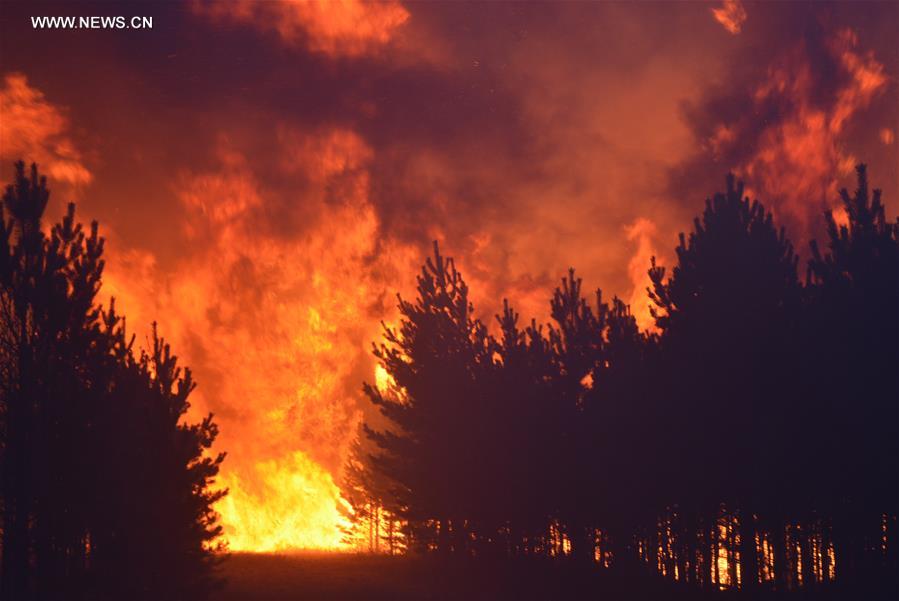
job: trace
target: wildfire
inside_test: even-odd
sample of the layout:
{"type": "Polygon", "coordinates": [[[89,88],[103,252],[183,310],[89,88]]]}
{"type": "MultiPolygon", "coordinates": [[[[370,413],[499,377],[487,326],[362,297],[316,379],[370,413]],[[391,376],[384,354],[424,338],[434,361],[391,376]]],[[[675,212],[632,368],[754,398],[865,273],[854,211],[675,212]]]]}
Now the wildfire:
{"type": "Polygon", "coordinates": [[[291,46],[305,44],[311,50],[334,56],[357,56],[372,52],[389,42],[398,28],[409,20],[409,12],[396,0],[372,3],[355,0],[287,0],[279,2],[258,2],[251,0],[238,0],[227,2],[194,2],[192,6],[197,13],[214,19],[249,24],[263,31],[274,31],[283,43],[291,46]]]}
{"type": "Polygon", "coordinates": [[[726,154],[755,140],[755,151],[747,158],[730,167],[747,182],[747,194],[764,200],[777,219],[788,220],[794,229],[791,234],[796,243],[808,240],[813,234],[812,218],[837,199],[838,176],[851,173],[858,159],[847,151],[841,139],[848,121],[884,90],[887,80],[883,65],[871,54],[860,50],[857,36],[852,30],[845,29],[825,35],[821,51],[826,54],[840,83],[824,103],[818,98],[821,74],[812,65],[810,42],[799,44],[769,69],[766,80],[756,87],[752,95],[753,113],[748,112],[733,123],[719,125],[708,144],[715,155],[726,154]],[[779,107],[779,118],[760,123],[754,115],[766,115],[772,107],[779,107]]]}
{"type": "Polygon", "coordinates": [[[395,388],[396,384],[392,376],[380,364],[375,366],[375,385],[383,394],[395,388]]]}
{"type": "Polygon", "coordinates": [[[302,197],[287,203],[265,187],[242,154],[223,142],[217,171],[181,174],[180,198],[189,216],[183,231],[193,252],[164,272],[152,255],[137,252],[113,254],[103,290],[118,297],[132,324],[146,324],[156,316],[165,316],[161,329],[197,374],[196,415],[213,410],[222,430],[217,446],[229,452],[218,485],[231,491],[217,507],[231,550],[271,551],[292,548],[340,548],[342,518],[338,480],[360,416],[361,381],[370,380],[374,367],[368,348],[380,331],[379,317],[390,313],[385,280],[400,271],[410,272],[415,252],[385,244],[376,250],[378,221],[368,198],[368,147],[349,130],[334,130],[311,136],[283,129],[278,132],[283,158],[278,169],[307,183],[302,197]],[[266,213],[277,203],[281,222],[301,219],[307,228],[300,237],[279,237],[266,213]]]}
{"type": "Polygon", "coordinates": [[[242,478],[237,472],[228,471],[221,483],[229,488],[229,495],[216,507],[221,515],[230,549],[236,551],[268,552],[295,549],[337,549],[343,546],[340,526],[347,526],[346,519],[338,509],[341,500],[340,492],[331,475],[299,450],[292,454],[276,459],[257,463],[251,480],[242,478]]]}
{"type": "MultiPolygon", "coordinates": [[[[556,131],[564,124],[558,85],[534,86],[554,92],[547,100],[496,76],[497,99],[505,86],[518,93],[533,123],[515,123],[536,137],[567,142],[547,145],[554,157],[543,185],[537,177],[512,183],[517,165],[500,153],[483,154],[449,144],[439,152],[416,145],[409,169],[397,169],[397,190],[423,180],[415,205],[398,203],[392,210],[410,212],[419,246],[389,228],[387,213],[369,197],[378,136],[366,140],[357,132],[374,127],[375,110],[345,120],[337,107],[321,125],[280,125],[272,102],[272,128],[249,135],[234,126],[236,114],[212,123],[221,133],[210,159],[207,147],[191,146],[200,158],[186,169],[139,173],[160,188],[172,187],[178,203],[163,216],[178,228],[153,251],[116,237],[116,219],[133,219],[126,206],[120,217],[101,201],[78,214],[81,219],[98,218],[109,241],[102,296],[115,296],[140,344],[153,320],[198,381],[190,420],[213,410],[222,431],[216,447],[229,452],[218,485],[231,491],[218,507],[231,549],[338,548],[343,517],[337,481],[362,412],[360,383],[372,380],[384,392],[397,386],[371,356],[370,345],[394,315],[394,292],[408,293],[430,239],[439,238],[467,278],[475,306],[491,327],[503,297],[508,297],[525,320],[545,320],[551,289],[570,262],[593,269],[589,284],[624,296],[642,329],[653,328],[646,297],[648,257],[671,250],[672,234],[686,225],[665,211],[677,200],[700,201],[668,198],[650,182],[657,204],[601,212],[579,193],[593,142],[556,131]],[[479,194],[465,195],[481,186],[511,200],[501,211],[481,210],[479,194]],[[590,225],[610,223],[619,236],[605,241],[590,225]],[[470,164],[449,161],[440,154],[470,156],[470,164]],[[455,185],[462,171],[470,175],[460,193],[455,185]]],[[[729,119],[715,116],[705,139],[717,177],[732,168],[771,209],[803,226],[837,191],[836,173],[849,169],[856,159],[844,146],[847,124],[887,87],[890,77],[850,30],[799,42],[773,64],[762,82],[733,84],[748,106],[729,119]],[[818,79],[831,70],[839,76],[824,87],[818,79]],[[830,61],[826,70],[811,64],[823,57],[830,61]]],[[[307,48],[337,73],[339,62],[381,53],[399,38],[412,16],[399,2],[239,2],[193,2],[197,18],[245,26],[276,37],[276,44],[297,52],[307,48]]],[[[82,149],[67,108],[56,106],[22,74],[6,74],[0,94],[0,156],[37,161],[50,177],[55,200],[79,198],[70,191],[92,185],[101,197],[107,192],[98,157],[110,149],[90,141],[82,149]]],[[[632,143],[635,126],[651,155],[653,143],[677,120],[653,121],[656,105],[626,102],[623,95],[595,131],[579,127],[610,148],[623,138],[632,143]]],[[[368,108],[392,97],[378,88],[393,77],[413,77],[418,71],[373,72],[372,81],[352,90],[368,108]],[[370,85],[379,93],[375,100],[364,97],[370,85]]],[[[650,97],[674,97],[689,88],[674,69],[664,69],[665,77],[637,80],[650,97]]],[[[745,35],[746,10],[739,0],[725,0],[711,14],[729,33],[745,35]]],[[[680,146],[664,161],[624,161],[613,179],[630,180],[646,174],[643,165],[677,163],[680,146]]],[[[877,150],[895,150],[896,127],[875,129],[877,150]]],[[[510,53],[509,73],[528,55],[510,53]]],[[[384,165],[399,150],[386,146],[384,165]]],[[[789,231],[798,247],[805,232],[789,231]]]]}
{"type": "Polygon", "coordinates": [[[743,24],[747,17],[747,13],[740,0],[724,0],[722,6],[718,8],[711,9],[713,17],[730,33],[735,35],[741,32],[743,24]]]}
{"type": "Polygon", "coordinates": [[[77,186],[89,183],[92,179],[92,175],[83,162],[83,158],[69,136],[70,122],[66,113],[48,102],[43,93],[29,84],[27,78],[21,74],[13,73],[5,76],[0,93],[0,124],[0,153],[4,157],[30,156],[31,160],[38,161],[44,169],[54,180],[77,186]]]}
{"type": "Polygon", "coordinates": [[[655,330],[654,320],[650,312],[650,301],[647,290],[651,285],[648,270],[651,258],[659,254],[653,245],[653,238],[656,234],[657,228],[653,222],[645,218],[639,218],[626,228],[627,240],[636,242],[637,246],[635,253],[628,263],[628,274],[633,287],[631,294],[627,301],[639,327],[643,330],[655,330]]]}

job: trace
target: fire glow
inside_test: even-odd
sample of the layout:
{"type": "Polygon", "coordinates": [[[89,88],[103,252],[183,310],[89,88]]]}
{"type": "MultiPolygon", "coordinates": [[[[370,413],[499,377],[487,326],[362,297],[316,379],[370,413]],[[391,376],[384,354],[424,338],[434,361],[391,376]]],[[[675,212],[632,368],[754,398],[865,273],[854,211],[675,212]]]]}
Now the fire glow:
{"type": "MultiPolygon", "coordinates": [[[[652,203],[631,207],[629,180],[644,178],[647,165],[662,172],[689,161],[695,148],[676,111],[633,102],[621,90],[654,98],[680,85],[665,64],[650,66],[641,85],[609,85],[613,107],[594,123],[566,123],[570,91],[536,92],[513,87],[524,80],[553,83],[561,70],[549,51],[543,66],[511,51],[498,62],[510,80],[477,79],[468,87],[449,85],[459,103],[486,86],[490,115],[505,87],[523,96],[514,108],[548,159],[533,170],[551,174],[523,183],[509,159],[447,145],[447,152],[387,145],[364,127],[396,99],[383,94],[364,98],[368,78],[343,99],[355,112],[343,122],[331,113],[313,126],[266,118],[267,129],[248,142],[236,110],[215,123],[216,139],[198,163],[158,170],[159,186],[171,188],[181,219],[172,226],[175,251],[132,244],[119,230],[129,217],[99,203],[78,211],[81,219],[97,218],[110,241],[102,296],[115,296],[140,344],[153,320],[198,380],[191,420],[213,410],[222,432],[216,446],[229,453],[217,486],[231,491],[217,507],[231,550],[340,549],[346,520],[339,488],[344,464],[364,411],[360,383],[370,380],[384,390],[393,384],[371,357],[371,345],[395,316],[395,292],[410,293],[417,270],[435,237],[465,275],[477,310],[488,325],[506,295],[525,318],[545,319],[552,287],[572,262],[586,282],[627,300],[642,329],[653,328],[646,291],[650,256],[665,264],[679,231],[690,225],[670,205],[689,202],[689,216],[700,210],[702,198],[674,199],[664,183],[650,181],[652,203]],[[640,123],[616,139],[617,122],[633,121],[632,104],[651,122],[660,141],[613,164],[631,171],[586,180],[608,158],[606,146],[640,146],[640,123]],[[412,155],[389,183],[429,192],[397,211],[384,198],[383,165],[405,151],[412,155]],[[513,198],[508,205],[484,208],[480,195],[464,196],[475,183],[513,198]],[[597,206],[588,206],[580,188],[604,185],[597,206]],[[579,147],[582,135],[602,140],[593,147],[579,147]],[[593,229],[590,220],[611,222],[608,230],[593,229]],[[590,128],[608,127],[610,141],[590,128]],[[260,138],[267,146],[264,156],[256,156],[260,138]]],[[[808,41],[791,43],[759,80],[734,83],[747,109],[735,117],[718,119],[693,143],[718,182],[728,169],[745,178],[752,193],[797,229],[793,240],[804,243],[812,226],[810,219],[836,198],[836,173],[846,173],[859,157],[847,149],[848,126],[892,85],[884,67],[851,29],[829,29],[822,50],[842,75],[823,100],[808,41]],[[779,108],[776,118],[761,120],[771,106],[779,108]]],[[[309,52],[331,73],[359,59],[369,71],[387,63],[385,78],[409,76],[400,66],[468,77],[489,65],[480,50],[457,54],[451,43],[437,43],[422,50],[415,5],[346,2],[191,3],[191,16],[209,27],[244,27],[286,52],[309,52]]],[[[5,73],[0,94],[0,156],[38,161],[54,182],[54,202],[83,199],[103,182],[97,172],[99,150],[76,136],[78,115],[40,88],[29,73],[5,73]]],[[[757,21],[738,0],[728,0],[719,8],[702,7],[702,18],[729,44],[748,34],[757,21]]],[[[878,123],[872,144],[895,154],[895,124],[878,123]]],[[[539,35],[522,27],[514,32],[515,44],[539,35]]],[[[521,173],[531,174],[531,157],[523,154],[521,173]]]]}
{"type": "Polygon", "coordinates": [[[207,251],[181,266],[182,274],[140,276],[143,281],[171,283],[149,295],[157,301],[153,309],[141,307],[139,299],[128,295],[137,282],[128,280],[136,273],[113,264],[109,273],[110,293],[120,295],[124,306],[138,308],[137,314],[170,314],[167,329],[176,345],[207,359],[193,364],[213,382],[199,395],[201,403],[213,394],[228,402],[229,413],[220,413],[222,447],[231,452],[219,484],[230,492],[218,507],[231,550],[269,551],[302,548],[332,549],[341,547],[340,494],[336,482],[361,413],[348,390],[372,374],[372,365],[365,352],[365,341],[375,339],[379,326],[371,300],[380,298],[382,286],[371,273],[397,271],[392,262],[406,260],[404,253],[382,253],[377,263],[370,264],[378,223],[368,199],[367,146],[352,132],[333,131],[312,137],[281,131],[285,171],[301,169],[320,195],[314,211],[314,194],[304,200],[304,217],[319,220],[304,239],[283,241],[261,236],[247,225],[255,222],[251,214],[264,205],[266,193],[241,154],[222,149],[220,170],[209,174],[184,174],[183,203],[194,216],[186,225],[185,236],[200,240],[207,251]],[[341,204],[330,205],[325,192],[339,185],[341,204]],[[214,345],[197,346],[197,340],[217,341],[214,345]],[[215,365],[232,365],[228,370],[212,371],[215,365]]]}

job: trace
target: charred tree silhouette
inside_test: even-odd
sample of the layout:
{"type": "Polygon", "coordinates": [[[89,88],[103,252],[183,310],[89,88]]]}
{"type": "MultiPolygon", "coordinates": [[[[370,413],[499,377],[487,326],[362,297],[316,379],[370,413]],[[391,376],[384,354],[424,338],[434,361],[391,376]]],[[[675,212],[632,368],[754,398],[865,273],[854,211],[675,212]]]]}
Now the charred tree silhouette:
{"type": "Polygon", "coordinates": [[[96,301],[103,270],[103,243],[95,221],[87,234],[75,220],[74,204],[47,236],[40,225],[50,195],[34,164],[28,175],[21,161],[16,164],[15,181],[4,192],[0,231],[0,408],[3,527],[0,590],[5,598],[146,597],[202,595],[212,582],[210,543],[220,532],[211,505],[225,493],[209,490],[224,455],[206,456],[218,431],[210,416],[197,425],[181,423],[193,385],[189,369],[182,372],[168,346],[154,332],[150,349],[136,356],[113,304],[103,312],[96,301]]]}

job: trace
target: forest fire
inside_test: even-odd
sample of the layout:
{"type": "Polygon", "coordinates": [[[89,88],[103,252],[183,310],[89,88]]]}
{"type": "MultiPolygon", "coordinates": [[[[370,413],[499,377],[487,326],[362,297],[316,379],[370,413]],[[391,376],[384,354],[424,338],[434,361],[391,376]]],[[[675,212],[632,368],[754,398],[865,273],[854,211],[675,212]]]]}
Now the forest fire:
{"type": "MultiPolygon", "coordinates": [[[[380,320],[392,318],[395,289],[409,290],[413,282],[406,276],[418,260],[416,245],[381,239],[378,209],[369,199],[370,169],[374,151],[351,129],[335,129],[311,135],[281,125],[273,132],[279,144],[277,172],[306,182],[302,203],[284,206],[275,220],[268,214],[280,191],[267,189],[257,166],[223,133],[217,143],[218,167],[204,172],[182,171],[174,185],[187,217],[182,226],[185,256],[164,269],[152,253],[128,248],[113,235],[103,293],[117,297],[140,339],[146,338],[146,325],[159,318],[162,330],[197,373],[202,384],[196,395],[194,416],[213,409],[222,424],[221,447],[230,451],[220,483],[232,491],[219,506],[232,548],[262,550],[291,547],[337,547],[341,543],[338,480],[360,417],[358,384],[373,377],[380,386],[388,375],[368,356],[368,344],[380,336],[380,320]],[[278,231],[279,223],[301,225],[303,235],[286,237],[278,231]]],[[[810,218],[819,208],[807,206],[809,198],[834,201],[838,174],[854,161],[839,138],[851,118],[885,88],[886,76],[876,58],[860,49],[855,33],[844,29],[820,39],[823,49],[845,76],[824,102],[816,96],[821,85],[810,65],[808,41],[791,49],[749,94],[757,110],[716,124],[706,146],[713,157],[748,180],[753,194],[769,199],[776,214],[789,219],[807,236],[810,218]],[[781,107],[775,119],[758,120],[773,106],[781,107]]],[[[80,185],[92,178],[66,134],[68,122],[22,75],[7,76],[4,110],[19,129],[4,131],[4,145],[12,154],[48,147],[31,155],[46,163],[54,179],[80,185]]],[[[626,227],[627,240],[636,245],[626,271],[631,287],[622,289],[642,329],[654,328],[645,289],[650,285],[646,271],[651,255],[666,257],[658,242],[677,225],[639,217],[626,227]]],[[[492,288],[486,311],[493,311],[496,295],[512,295],[532,315],[544,320],[548,309],[543,288],[529,284],[525,296],[514,281],[500,289],[474,272],[475,305],[492,288]]],[[[351,44],[336,30],[319,27],[315,14],[297,13],[297,24],[309,19],[314,32],[311,43],[320,51],[356,53],[387,38],[377,36],[351,44]]],[[[737,1],[714,14],[732,33],[738,33],[746,12],[737,1]]],[[[213,17],[276,23],[275,15],[234,7],[213,17]]],[[[477,267],[493,250],[481,244],[461,263],[477,267]]],[[[409,16],[385,16],[385,32],[409,16]]],[[[499,232],[488,229],[472,234],[485,240],[499,232]]],[[[294,34],[280,28],[282,38],[294,34]]]]}
{"type": "Polygon", "coordinates": [[[226,536],[231,550],[262,552],[307,549],[337,549],[343,546],[341,526],[346,527],[346,518],[339,512],[340,492],[331,475],[309,459],[300,450],[290,456],[259,463],[250,475],[254,481],[243,482],[236,471],[225,472],[221,484],[228,487],[229,495],[217,506],[227,527],[226,536]]]}
{"type": "Polygon", "coordinates": [[[154,261],[110,263],[106,289],[142,324],[154,314],[169,314],[164,332],[209,384],[197,392],[196,415],[209,411],[213,399],[222,429],[221,441],[230,454],[219,485],[230,490],[219,506],[227,540],[234,550],[266,551],[293,548],[337,548],[341,546],[339,478],[346,453],[361,413],[352,391],[373,374],[373,363],[365,354],[365,341],[375,339],[380,328],[378,317],[391,309],[383,304],[383,285],[379,279],[395,272],[403,253],[383,253],[372,261],[378,221],[368,200],[367,149],[357,135],[338,130],[315,137],[303,137],[282,129],[282,170],[301,171],[311,186],[302,206],[282,218],[308,221],[309,233],[299,240],[280,240],[276,232],[265,233],[259,226],[267,194],[241,154],[223,149],[219,172],[183,175],[182,200],[192,216],[185,224],[185,237],[203,249],[166,276],[155,272],[154,261]],[[142,297],[129,296],[141,283],[160,286],[142,297]],[[146,298],[154,299],[151,307],[142,304],[146,298]],[[225,371],[216,366],[231,364],[225,371]]]}
{"type": "MultiPolygon", "coordinates": [[[[805,245],[822,226],[822,215],[825,208],[836,209],[838,221],[843,218],[837,199],[839,184],[853,169],[859,158],[849,148],[847,130],[853,119],[886,91],[887,80],[883,66],[871,50],[865,49],[853,30],[817,22],[810,32],[790,43],[768,65],[761,79],[744,90],[729,90],[710,97],[701,108],[705,112],[697,129],[704,147],[697,162],[715,161],[745,179],[749,196],[766,199],[776,218],[787,224],[800,254],[805,253],[805,245]],[[724,108],[730,105],[742,106],[746,109],[735,113],[724,108]]],[[[864,144],[864,148],[875,148],[876,141],[869,137],[864,144]]]]}
{"type": "MultiPolygon", "coordinates": [[[[129,477],[154,471],[135,449],[176,439],[166,460],[189,474],[201,549],[264,553],[307,550],[571,559],[613,570],[625,553],[672,582],[714,589],[830,585],[861,564],[846,559],[856,547],[892,560],[895,508],[840,505],[810,448],[843,462],[833,479],[881,499],[862,477],[892,464],[858,460],[871,457],[883,435],[841,455],[831,449],[877,414],[813,382],[814,365],[841,365],[816,334],[861,311],[836,283],[863,257],[878,275],[888,263],[882,239],[840,263],[827,253],[849,252],[859,220],[883,237],[895,218],[899,59],[888,23],[845,6],[756,4],[735,0],[691,5],[312,1],[187,0],[182,7],[161,6],[150,31],[38,30],[23,6],[0,24],[0,161],[25,161],[4,205],[7,264],[7,320],[38,323],[41,283],[84,309],[82,333],[55,332],[46,339],[91,349],[63,349],[46,362],[72,361],[72,381],[50,382],[46,397],[84,385],[84,431],[55,433],[65,416],[40,394],[41,378],[22,384],[46,430],[11,442],[11,458],[49,475],[51,461],[84,441],[147,434],[121,455],[142,468],[130,469],[95,451],[83,455],[102,464],[96,498],[139,489],[129,477]],[[47,201],[31,162],[47,177],[52,197],[36,229],[23,205],[47,201]],[[81,230],[69,229],[65,201],[76,202],[81,230]],[[156,423],[141,413],[143,405],[171,407],[156,423]],[[31,439],[62,445],[29,458],[31,439]],[[769,449],[753,446],[752,427],[772,441],[769,449]],[[854,516],[864,512],[884,521],[873,530],[854,516]],[[815,422],[800,432],[781,427],[805,417],[815,422]],[[780,388],[771,374],[808,379],[780,388]],[[59,277],[28,271],[61,264],[59,277]],[[765,495],[783,487],[783,509],[765,495]],[[776,458],[807,457],[803,469],[776,458]],[[103,248],[87,223],[97,219],[103,248]],[[30,260],[38,249],[57,261],[30,260]],[[105,405],[126,407],[110,418],[105,405]],[[34,44],[44,34],[58,45],[34,44]]],[[[90,570],[123,553],[116,535],[128,515],[79,499],[47,504],[40,495],[63,497],[64,484],[37,476],[1,513],[3,537],[23,566],[50,548],[90,570]],[[37,540],[60,515],[82,520],[63,540],[37,540]]],[[[0,374],[27,374],[31,364],[0,344],[0,360],[25,362],[0,374]]],[[[154,533],[138,534],[151,549],[154,533]]]]}

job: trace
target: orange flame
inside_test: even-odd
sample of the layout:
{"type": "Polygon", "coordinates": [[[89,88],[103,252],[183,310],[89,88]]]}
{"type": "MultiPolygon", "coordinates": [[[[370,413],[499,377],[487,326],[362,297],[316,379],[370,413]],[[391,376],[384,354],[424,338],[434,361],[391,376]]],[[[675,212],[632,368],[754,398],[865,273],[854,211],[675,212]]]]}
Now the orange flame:
{"type": "Polygon", "coordinates": [[[224,520],[225,534],[231,550],[242,551],[269,552],[303,548],[336,549],[343,547],[339,526],[346,526],[346,519],[337,508],[342,502],[340,492],[331,475],[300,451],[277,459],[256,463],[253,481],[244,480],[236,471],[227,471],[221,483],[229,488],[229,495],[217,506],[224,520]]]}
{"type": "Polygon", "coordinates": [[[194,2],[193,7],[196,13],[215,19],[249,24],[263,31],[274,31],[283,43],[290,46],[304,44],[311,50],[333,56],[356,56],[372,53],[389,42],[397,29],[409,19],[409,12],[396,0],[389,0],[382,2],[364,2],[360,0],[284,0],[277,2],[259,2],[252,0],[235,0],[227,2],[194,2]]]}
{"type": "Polygon", "coordinates": [[[635,253],[628,263],[628,274],[633,287],[628,302],[639,327],[643,330],[654,331],[656,327],[654,319],[650,312],[650,301],[647,290],[652,285],[648,273],[651,258],[658,255],[652,241],[657,232],[657,227],[651,220],[641,217],[625,228],[628,241],[636,241],[637,247],[635,253]]]}
{"type": "Polygon", "coordinates": [[[368,146],[350,130],[333,130],[310,136],[284,129],[279,131],[283,173],[296,174],[307,186],[301,199],[280,206],[279,221],[300,219],[306,228],[301,236],[280,237],[265,231],[270,204],[282,201],[267,191],[241,154],[222,144],[218,171],[182,175],[178,194],[189,216],[184,231],[193,252],[165,271],[152,255],[134,251],[111,256],[104,291],[117,295],[131,323],[145,324],[161,315],[163,331],[197,374],[196,412],[215,411],[222,430],[217,446],[229,452],[218,484],[231,490],[218,507],[231,549],[265,551],[292,548],[336,548],[340,546],[341,502],[336,484],[360,416],[360,381],[371,378],[374,367],[367,345],[379,335],[379,318],[392,310],[384,301],[387,280],[399,271],[409,273],[417,253],[378,240],[379,221],[368,198],[368,146]]]}
{"type": "Polygon", "coordinates": [[[83,185],[91,182],[92,176],[69,135],[70,124],[67,116],[62,110],[48,102],[43,93],[29,84],[27,78],[23,74],[13,73],[5,76],[0,94],[0,156],[21,158],[29,162],[38,162],[46,174],[58,181],[74,185],[83,185]]]}
{"type": "MultiPolygon", "coordinates": [[[[883,67],[872,54],[859,51],[856,33],[847,29],[835,33],[827,40],[826,50],[843,76],[828,104],[816,101],[816,75],[804,46],[798,46],[787,56],[769,69],[768,79],[753,92],[757,112],[763,114],[766,106],[772,103],[783,107],[780,118],[765,126],[758,138],[755,152],[733,170],[753,186],[747,186],[747,194],[764,199],[777,218],[788,217],[803,230],[793,232],[794,240],[808,240],[813,234],[808,218],[836,200],[839,177],[849,174],[858,160],[845,150],[840,140],[847,122],[884,90],[887,80],[883,67]]],[[[725,126],[720,126],[709,143],[713,150],[744,142],[738,132],[744,121],[725,126]]]]}
{"type": "Polygon", "coordinates": [[[743,24],[747,17],[747,13],[740,0],[724,0],[721,7],[711,9],[713,17],[730,33],[735,35],[741,33],[743,24]]]}

